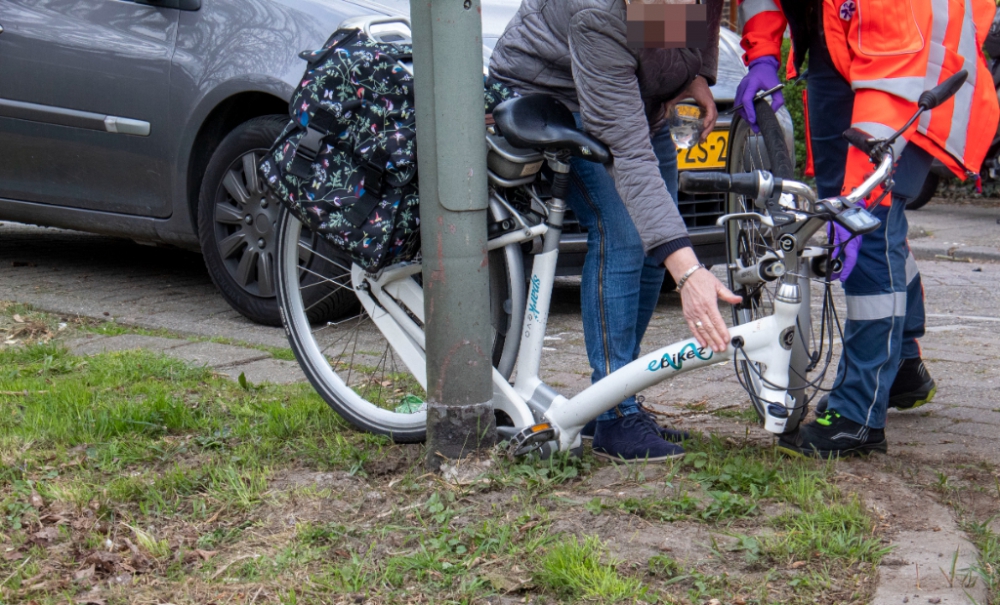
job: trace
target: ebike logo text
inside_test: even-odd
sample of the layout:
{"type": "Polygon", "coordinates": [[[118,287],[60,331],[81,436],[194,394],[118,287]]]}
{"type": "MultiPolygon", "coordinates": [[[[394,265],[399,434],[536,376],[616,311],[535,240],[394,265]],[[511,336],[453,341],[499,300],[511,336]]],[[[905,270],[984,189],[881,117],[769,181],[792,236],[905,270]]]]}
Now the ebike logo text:
{"type": "Polygon", "coordinates": [[[529,312],[536,317],[539,315],[537,308],[540,288],[540,278],[534,275],[531,277],[531,288],[529,296],[529,312]]]}
{"type": "Polygon", "coordinates": [[[682,348],[679,352],[672,355],[668,353],[663,355],[660,360],[651,361],[648,367],[648,371],[657,371],[669,367],[675,370],[681,370],[685,360],[692,360],[696,358],[703,360],[708,360],[712,358],[714,353],[709,349],[703,347],[699,347],[694,343],[689,343],[682,348]]]}

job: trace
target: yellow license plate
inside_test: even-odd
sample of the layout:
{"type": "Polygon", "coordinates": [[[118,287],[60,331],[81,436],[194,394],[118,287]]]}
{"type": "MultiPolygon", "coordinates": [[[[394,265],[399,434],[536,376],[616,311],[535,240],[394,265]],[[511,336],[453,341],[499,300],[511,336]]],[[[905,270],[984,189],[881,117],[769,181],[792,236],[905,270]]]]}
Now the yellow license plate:
{"type": "Polygon", "coordinates": [[[685,150],[678,149],[678,170],[716,169],[725,168],[728,152],[728,131],[716,131],[709,134],[706,142],[685,150]]]}

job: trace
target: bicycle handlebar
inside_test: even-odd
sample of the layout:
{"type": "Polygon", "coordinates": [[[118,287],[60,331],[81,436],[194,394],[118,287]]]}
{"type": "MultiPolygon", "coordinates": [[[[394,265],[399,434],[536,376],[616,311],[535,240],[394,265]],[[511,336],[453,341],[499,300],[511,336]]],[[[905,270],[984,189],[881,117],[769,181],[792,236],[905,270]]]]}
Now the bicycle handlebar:
{"type": "Polygon", "coordinates": [[[888,177],[892,169],[894,160],[892,153],[887,152],[882,155],[880,164],[876,171],[851,193],[845,197],[848,201],[854,204],[868,196],[870,193],[888,177]]]}
{"type": "Polygon", "coordinates": [[[731,174],[720,172],[703,172],[699,173],[687,172],[681,173],[679,179],[679,188],[686,192],[701,192],[705,193],[722,192],[729,192],[755,198],[769,198],[776,191],[781,191],[783,179],[774,177],[769,172],[756,170],[748,173],[731,174]]]}

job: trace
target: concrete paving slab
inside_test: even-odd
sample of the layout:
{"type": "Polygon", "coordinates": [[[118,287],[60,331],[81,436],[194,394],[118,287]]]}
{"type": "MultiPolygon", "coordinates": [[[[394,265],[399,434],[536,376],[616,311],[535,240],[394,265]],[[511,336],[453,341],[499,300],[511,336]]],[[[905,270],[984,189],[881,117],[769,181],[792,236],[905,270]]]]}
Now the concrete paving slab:
{"type": "Polygon", "coordinates": [[[910,227],[910,247],[918,260],[934,260],[940,255],[976,261],[1000,261],[1000,203],[981,202],[974,204],[964,204],[949,200],[937,199],[918,211],[906,212],[910,227]]]}
{"type": "Polygon", "coordinates": [[[242,372],[251,384],[269,383],[274,384],[290,384],[307,381],[306,377],[297,363],[292,361],[272,359],[262,359],[248,363],[232,366],[219,370],[219,373],[236,380],[242,372]]]}
{"type": "Polygon", "coordinates": [[[98,337],[94,339],[79,339],[67,344],[71,353],[78,355],[91,355],[113,351],[120,351],[142,349],[160,352],[165,352],[190,345],[189,341],[178,339],[173,339],[143,335],[131,334],[126,334],[109,337],[98,337]]]}
{"type": "Polygon", "coordinates": [[[909,487],[898,475],[872,471],[871,466],[861,461],[850,461],[843,465],[854,473],[865,475],[869,487],[862,492],[864,501],[873,514],[887,530],[893,550],[884,557],[879,568],[879,579],[872,605],[894,605],[928,603],[959,604],[986,603],[987,591],[981,581],[973,582],[974,573],[966,577],[962,570],[967,570],[977,562],[977,550],[960,529],[954,519],[951,510],[909,487]],[[953,561],[955,573],[951,573],[953,561]]]}
{"type": "Polygon", "coordinates": [[[199,342],[170,352],[172,356],[199,365],[208,366],[219,369],[269,358],[270,354],[264,351],[210,342],[199,342]]]}

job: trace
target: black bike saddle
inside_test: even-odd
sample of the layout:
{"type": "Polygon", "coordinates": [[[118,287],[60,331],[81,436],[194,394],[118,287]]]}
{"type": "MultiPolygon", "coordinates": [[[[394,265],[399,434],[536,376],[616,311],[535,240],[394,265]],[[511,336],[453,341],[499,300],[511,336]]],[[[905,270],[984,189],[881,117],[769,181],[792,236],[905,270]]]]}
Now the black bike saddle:
{"type": "Polygon", "coordinates": [[[601,142],[592,136],[578,129],[572,112],[564,105],[554,98],[546,95],[529,95],[508,100],[496,107],[493,114],[496,125],[505,139],[515,147],[551,151],[567,150],[575,157],[596,163],[607,164],[613,159],[610,150],[601,142]]]}

